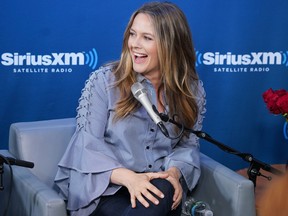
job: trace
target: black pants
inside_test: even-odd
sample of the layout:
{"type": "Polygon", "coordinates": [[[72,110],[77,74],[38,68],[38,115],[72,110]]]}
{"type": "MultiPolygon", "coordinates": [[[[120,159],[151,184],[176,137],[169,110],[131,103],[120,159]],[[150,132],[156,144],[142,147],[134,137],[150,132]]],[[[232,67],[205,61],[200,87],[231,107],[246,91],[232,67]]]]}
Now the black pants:
{"type": "Polygon", "coordinates": [[[144,207],[138,200],[136,204],[136,208],[131,207],[130,199],[130,195],[126,187],[122,187],[117,193],[111,196],[105,196],[101,197],[99,204],[94,212],[89,216],[181,216],[181,203],[177,208],[177,209],[172,211],[171,208],[173,201],[174,189],[170,182],[164,179],[154,179],[150,182],[157,187],[165,196],[163,199],[159,197],[159,203],[157,206],[148,200],[149,204],[148,208],[144,207]]]}

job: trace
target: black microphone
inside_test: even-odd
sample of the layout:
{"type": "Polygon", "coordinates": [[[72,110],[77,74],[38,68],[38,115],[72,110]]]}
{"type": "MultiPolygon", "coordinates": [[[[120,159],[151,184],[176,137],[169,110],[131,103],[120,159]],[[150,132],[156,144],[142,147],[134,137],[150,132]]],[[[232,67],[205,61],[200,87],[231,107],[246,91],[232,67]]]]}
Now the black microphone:
{"type": "MultiPolygon", "coordinates": [[[[12,165],[22,166],[23,167],[32,168],[34,167],[34,163],[22,160],[20,160],[10,157],[5,157],[8,162],[12,165]]],[[[6,162],[5,160],[4,162],[6,162]]]]}
{"type": "Polygon", "coordinates": [[[169,137],[169,133],[164,124],[159,116],[159,113],[154,105],[151,103],[147,94],[147,90],[145,88],[141,83],[137,82],[131,86],[131,90],[133,94],[133,95],[144,107],[153,121],[155,122],[162,132],[166,137],[169,137]]]}

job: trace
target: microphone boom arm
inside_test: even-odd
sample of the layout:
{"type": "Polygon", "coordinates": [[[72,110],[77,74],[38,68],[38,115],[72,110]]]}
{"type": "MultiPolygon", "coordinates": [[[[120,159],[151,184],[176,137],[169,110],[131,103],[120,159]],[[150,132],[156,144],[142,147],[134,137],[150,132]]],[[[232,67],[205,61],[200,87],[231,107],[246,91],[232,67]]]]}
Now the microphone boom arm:
{"type": "MultiPolygon", "coordinates": [[[[194,134],[198,137],[207,141],[215,145],[225,152],[241,157],[243,160],[250,163],[250,165],[247,171],[248,176],[249,178],[253,183],[255,189],[256,185],[257,176],[262,176],[270,180],[273,178],[269,177],[268,177],[261,174],[259,170],[262,169],[276,175],[282,175],[283,173],[279,170],[275,168],[270,165],[263,162],[253,157],[253,155],[249,153],[243,153],[236,150],[214,139],[209,135],[206,133],[202,131],[195,131],[189,128],[184,127],[184,130],[194,134]]],[[[167,114],[160,113],[160,118],[164,121],[168,121],[173,124],[180,128],[183,127],[182,124],[177,123],[174,119],[170,119],[167,114]]]]}

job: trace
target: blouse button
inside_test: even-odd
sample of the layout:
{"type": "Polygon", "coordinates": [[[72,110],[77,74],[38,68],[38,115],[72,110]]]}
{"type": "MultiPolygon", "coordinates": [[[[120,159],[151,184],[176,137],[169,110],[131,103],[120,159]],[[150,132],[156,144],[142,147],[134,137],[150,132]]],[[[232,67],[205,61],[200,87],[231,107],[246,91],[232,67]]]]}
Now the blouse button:
{"type": "Polygon", "coordinates": [[[149,166],[148,164],[148,168],[152,168],[152,167],[151,163],[149,166]]]}
{"type": "Polygon", "coordinates": [[[152,132],[156,131],[152,128],[149,130],[152,132]]]}
{"type": "Polygon", "coordinates": [[[146,146],[147,151],[149,149],[151,148],[148,146],[146,146]]]}

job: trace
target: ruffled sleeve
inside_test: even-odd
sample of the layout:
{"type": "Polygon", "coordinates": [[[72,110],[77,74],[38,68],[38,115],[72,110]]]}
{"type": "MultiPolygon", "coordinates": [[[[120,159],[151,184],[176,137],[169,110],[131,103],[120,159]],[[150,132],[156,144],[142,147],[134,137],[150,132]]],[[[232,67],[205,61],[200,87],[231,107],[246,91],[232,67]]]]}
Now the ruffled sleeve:
{"type": "MultiPolygon", "coordinates": [[[[85,84],[79,103],[77,110],[77,125],[76,130],[60,162],[57,174],[55,178],[55,182],[58,186],[62,195],[67,201],[67,209],[75,213],[74,215],[81,215],[81,209],[84,209],[94,202],[94,209],[97,204],[98,198],[104,194],[114,194],[121,186],[109,185],[110,180],[111,170],[122,166],[117,160],[109,146],[104,144],[104,140],[105,126],[107,122],[109,102],[108,98],[109,90],[110,75],[108,73],[112,74],[110,69],[106,67],[93,72],[85,84]]],[[[88,212],[93,211],[89,208],[88,212]]]]}

